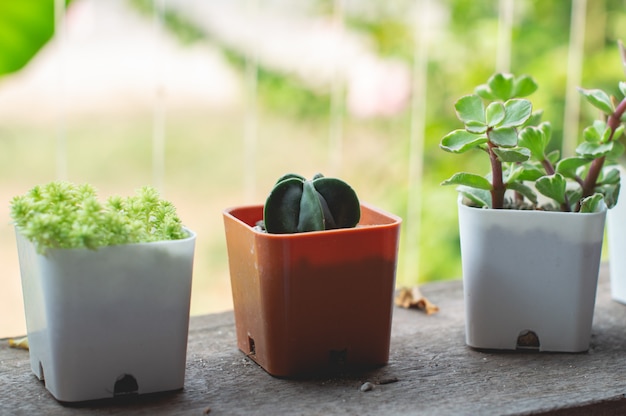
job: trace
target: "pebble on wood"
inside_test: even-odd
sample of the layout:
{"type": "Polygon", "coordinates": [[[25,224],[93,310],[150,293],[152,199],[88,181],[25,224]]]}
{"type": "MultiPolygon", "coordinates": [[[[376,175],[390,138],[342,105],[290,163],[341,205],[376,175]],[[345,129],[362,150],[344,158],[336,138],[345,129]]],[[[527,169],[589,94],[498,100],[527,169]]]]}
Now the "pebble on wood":
{"type": "Polygon", "coordinates": [[[369,382],[365,382],[365,383],[361,385],[360,389],[363,393],[364,392],[370,391],[374,389],[374,384],[373,384],[369,382]]]}

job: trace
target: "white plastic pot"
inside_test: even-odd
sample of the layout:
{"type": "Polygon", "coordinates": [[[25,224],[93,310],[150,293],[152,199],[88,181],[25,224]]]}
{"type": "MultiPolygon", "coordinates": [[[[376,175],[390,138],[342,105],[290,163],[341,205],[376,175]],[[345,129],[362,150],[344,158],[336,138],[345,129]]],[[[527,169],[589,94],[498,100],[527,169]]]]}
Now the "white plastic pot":
{"type": "Polygon", "coordinates": [[[590,339],[601,253],[606,210],[590,214],[535,211],[477,209],[466,206],[459,201],[459,218],[466,318],[466,344],[474,348],[512,350],[518,349],[525,334],[532,332],[538,340],[538,345],[534,345],[539,351],[570,352],[588,351],[590,339]]]}
{"type": "MultiPolygon", "coordinates": [[[[626,200],[626,196],[621,196],[615,206],[607,212],[607,238],[609,253],[609,264],[611,295],[614,300],[624,303],[626,303],[626,200]]],[[[622,181],[624,180],[625,168],[619,167],[622,181]]]]}
{"type": "Polygon", "coordinates": [[[120,395],[149,393],[181,389],[184,383],[193,259],[196,235],[188,229],[189,237],[181,240],[104,247],[97,250],[79,249],[52,249],[44,255],[36,253],[33,244],[17,232],[17,242],[21,273],[32,370],[58,401],[69,402],[108,398],[120,395]]]}

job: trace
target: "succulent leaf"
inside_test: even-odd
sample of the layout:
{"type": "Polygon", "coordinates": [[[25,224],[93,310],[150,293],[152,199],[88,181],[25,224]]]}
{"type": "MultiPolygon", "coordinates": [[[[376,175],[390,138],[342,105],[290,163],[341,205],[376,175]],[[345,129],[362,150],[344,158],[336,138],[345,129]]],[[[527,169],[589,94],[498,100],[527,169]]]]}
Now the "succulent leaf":
{"type": "Polygon", "coordinates": [[[496,126],[504,120],[505,116],[505,109],[503,104],[499,102],[492,102],[487,106],[486,111],[486,122],[488,126],[496,126]]]}
{"type": "Polygon", "coordinates": [[[453,153],[462,153],[487,142],[487,137],[483,134],[479,135],[471,133],[465,130],[455,130],[444,137],[441,142],[440,147],[444,150],[453,153]]]}
{"type": "Polygon", "coordinates": [[[523,125],[529,119],[532,114],[532,105],[530,101],[523,99],[511,99],[504,104],[505,112],[505,117],[499,127],[517,127],[523,125]]]}
{"type": "Polygon", "coordinates": [[[562,175],[557,173],[557,174],[550,176],[545,176],[541,178],[536,181],[536,187],[539,192],[544,195],[555,200],[560,204],[565,203],[566,199],[566,186],[567,184],[565,179],[562,175]]]}
{"type": "Polygon", "coordinates": [[[469,95],[460,98],[455,104],[455,108],[459,119],[465,123],[473,122],[486,123],[485,109],[483,101],[478,95],[469,95]]]}
{"type": "Polygon", "coordinates": [[[463,185],[468,187],[486,190],[491,190],[492,188],[491,184],[489,180],[479,175],[474,174],[470,173],[461,172],[455,174],[451,177],[440,184],[443,185],[463,185]]]}
{"type": "Polygon", "coordinates": [[[587,158],[598,158],[606,155],[610,153],[613,149],[614,142],[603,143],[599,142],[592,142],[586,141],[579,144],[576,149],[576,152],[579,156],[587,158]]]}
{"type": "Polygon", "coordinates": [[[489,140],[498,146],[511,148],[517,146],[518,142],[518,137],[517,133],[515,129],[511,127],[499,127],[492,130],[489,135],[489,140]]]}
{"type": "Polygon", "coordinates": [[[528,149],[536,160],[543,160],[545,157],[545,150],[549,140],[549,136],[546,137],[545,130],[539,127],[530,126],[525,128],[520,132],[519,145],[528,149]]]}
{"type": "Polygon", "coordinates": [[[491,76],[487,83],[493,95],[500,100],[505,101],[509,99],[513,96],[514,90],[514,77],[510,74],[498,73],[491,76]]]}
{"type": "Polygon", "coordinates": [[[482,207],[491,208],[492,206],[491,195],[489,191],[482,189],[475,188],[463,186],[458,186],[457,191],[467,199],[472,202],[473,205],[477,207],[484,208],[482,207]]]}
{"type": "Polygon", "coordinates": [[[609,115],[613,113],[615,109],[608,94],[601,90],[597,89],[588,89],[578,88],[579,91],[588,102],[605,113],[609,115]]]}
{"type": "Polygon", "coordinates": [[[494,152],[502,162],[509,162],[514,163],[527,161],[530,157],[531,152],[527,149],[522,147],[517,147],[513,148],[494,148],[493,150],[494,152]]]}
{"type": "Polygon", "coordinates": [[[320,173],[310,180],[306,180],[302,176],[290,174],[283,177],[288,179],[279,180],[274,187],[266,201],[264,209],[264,224],[268,233],[280,234],[327,230],[337,228],[350,228],[356,226],[360,218],[360,205],[356,192],[346,183],[336,178],[325,178],[320,173]]]}
{"type": "Polygon", "coordinates": [[[562,174],[564,177],[574,179],[578,176],[578,172],[579,168],[588,164],[591,163],[591,160],[585,158],[577,157],[572,157],[563,159],[557,163],[556,168],[556,172],[562,174]]]}
{"type": "Polygon", "coordinates": [[[591,196],[584,198],[581,202],[581,208],[580,213],[590,213],[597,212],[599,209],[603,200],[603,195],[599,193],[596,193],[591,196]]]}
{"type": "Polygon", "coordinates": [[[521,182],[512,182],[506,186],[507,188],[515,191],[521,194],[528,199],[534,204],[538,204],[538,199],[536,193],[530,187],[525,185],[521,182]]]}
{"type": "Polygon", "coordinates": [[[523,75],[518,77],[514,80],[514,89],[513,96],[518,97],[525,97],[530,95],[535,92],[538,88],[537,84],[532,77],[527,75],[523,75]]]}

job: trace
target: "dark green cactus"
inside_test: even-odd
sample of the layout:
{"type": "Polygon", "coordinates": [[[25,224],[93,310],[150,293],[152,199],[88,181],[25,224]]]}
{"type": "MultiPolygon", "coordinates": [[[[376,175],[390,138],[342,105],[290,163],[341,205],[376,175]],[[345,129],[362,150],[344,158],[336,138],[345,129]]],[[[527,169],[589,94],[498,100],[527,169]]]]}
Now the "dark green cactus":
{"type": "Polygon", "coordinates": [[[279,234],[303,232],[355,227],[360,218],[360,203],[354,190],[346,182],[333,178],[327,178],[320,174],[315,175],[312,180],[307,180],[302,176],[294,174],[286,174],[278,180],[266,201],[264,209],[264,224],[267,232],[279,234]]]}

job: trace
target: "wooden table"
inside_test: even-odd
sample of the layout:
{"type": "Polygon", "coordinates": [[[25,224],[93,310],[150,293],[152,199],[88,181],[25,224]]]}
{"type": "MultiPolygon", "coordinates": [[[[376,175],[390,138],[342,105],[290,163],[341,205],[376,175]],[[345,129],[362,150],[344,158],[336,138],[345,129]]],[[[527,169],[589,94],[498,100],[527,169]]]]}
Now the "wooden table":
{"type": "Polygon", "coordinates": [[[608,270],[604,264],[601,274],[590,351],[580,354],[534,353],[524,352],[498,353],[477,351],[464,346],[464,317],[461,281],[454,281],[426,284],[421,291],[441,308],[440,313],[429,316],[414,310],[395,309],[390,360],[388,366],[369,372],[301,380],[286,380],[272,377],[236,349],[233,312],[192,317],[190,327],[185,388],[181,391],[122,400],[65,406],[58,403],[30,371],[27,351],[9,348],[7,340],[0,340],[0,414],[59,415],[106,414],[257,415],[368,415],[406,414],[433,415],[488,415],[495,414],[603,415],[626,414],[626,352],[626,306],[610,300],[608,270]],[[373,383],[373,390],[363,392],[360,387],[367,382],[373,383]]]}

